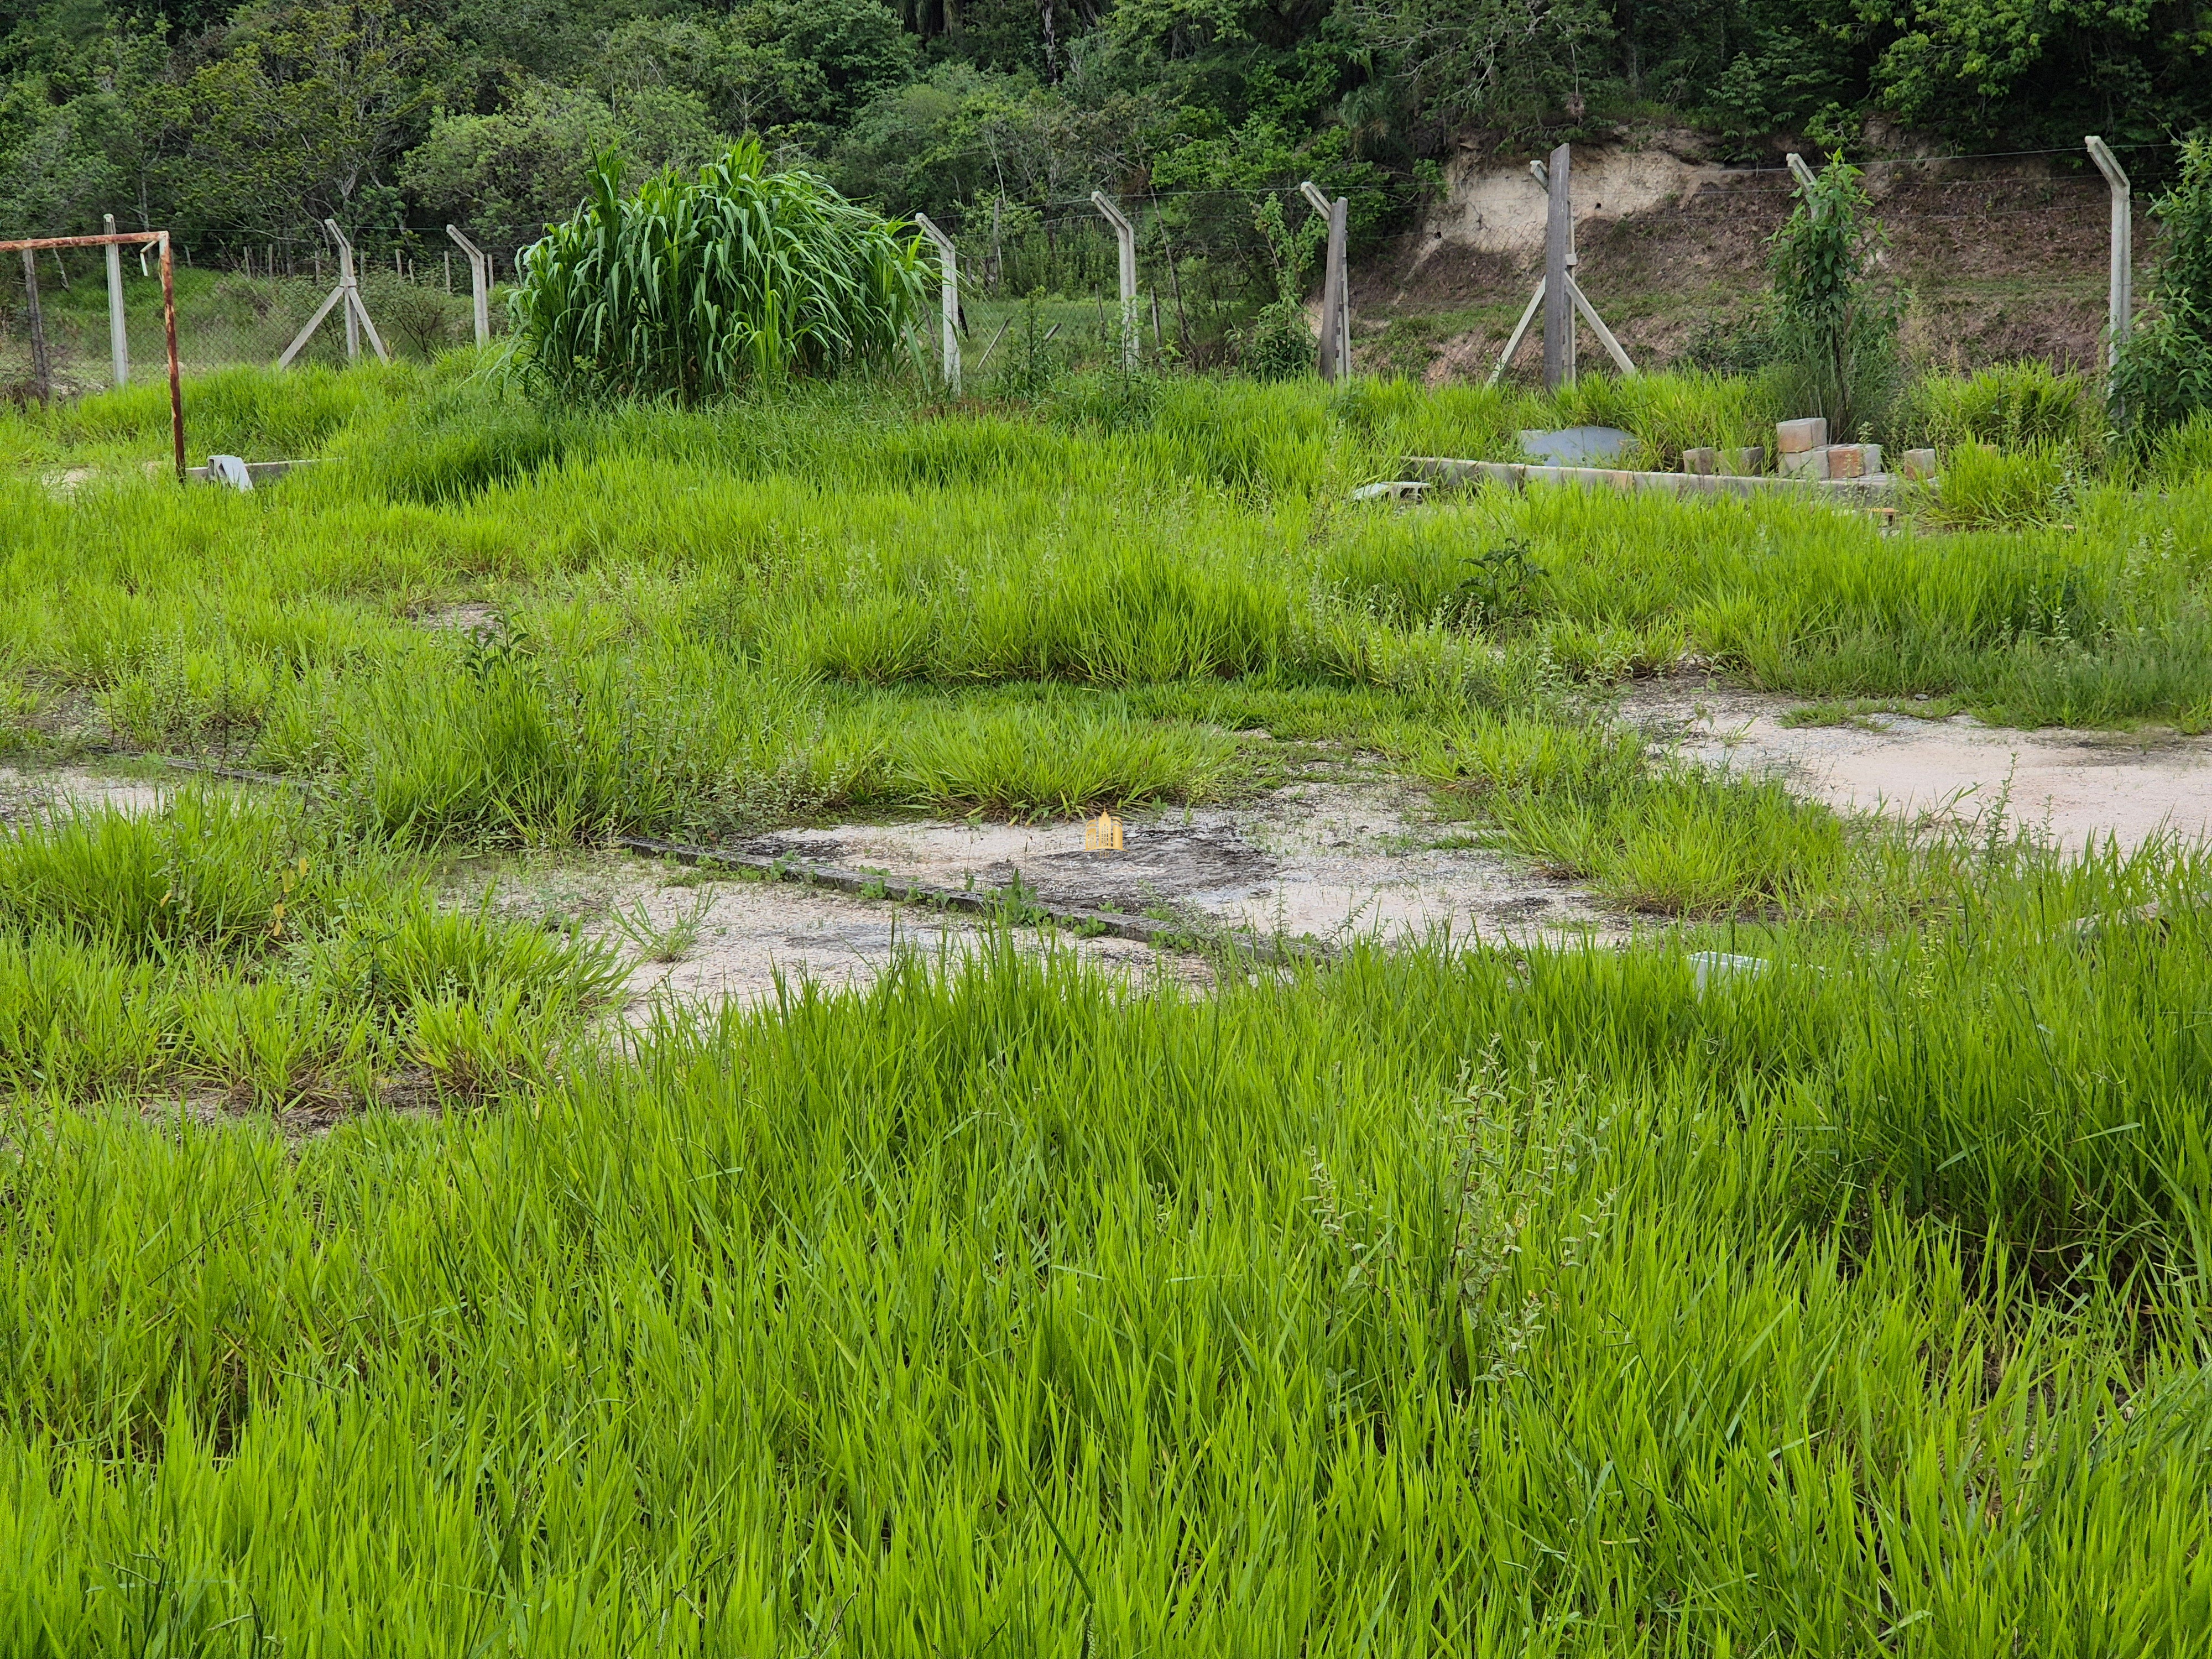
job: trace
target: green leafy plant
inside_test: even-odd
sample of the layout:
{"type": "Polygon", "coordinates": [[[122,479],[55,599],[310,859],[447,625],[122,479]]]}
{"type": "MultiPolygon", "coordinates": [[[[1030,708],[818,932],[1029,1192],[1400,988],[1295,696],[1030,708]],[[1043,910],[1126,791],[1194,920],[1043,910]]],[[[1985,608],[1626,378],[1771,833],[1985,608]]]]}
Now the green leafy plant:
{"type": "Polygon", "coordinates": [[[1769,244],[1774,316],[1773,350],[1784,399],[1803,414],[1825,416],[1838,437],[1869,429],[1886,410],[1897,375],[1896,339],[1901,313],[1896,297],[1880,289],[1872,277],[1874,263],[1887,238],[1881,225],[1869,216],[1870,202],[1858,170],[1837,155],[1798,195],[1797,205],[1769,244]]]}
{"type": "Polygon", "coordinates": [[[1257,380],[1276,381],[1294,379],[1312,371],[1317,341],[1306,322],[1302,299],[1305,273],[1312,260],[1314,244],[1311,234],[1293,233],[1287,226],[1280,200],[1271,194],[1255,210],[1255,224],[1263,239],[1276,284],[1276,297],[1262,307],[1239,342],[1239,358],[1243,368],[1257,380]]]}
{"type": "Polygon", "coordinates": [[[2183,423],[2197,410],[2212,408],[2212,133],[2200,132],[2183,143],[2180,178],[2150,209],[2166,229],[2166,239],[2151,290],[2151,305],[2121,349],[2112,377],[2112,392],[2124,428],[2148,437],[2183,423]]]}
{"type": "Polygon", "coordinates": [[[760,145],[748,140],[690,179],[665,172],[625,198],[620,161],[611,154],[592,169],[586,204],[522,256],[523,279],[509,301],[520,362],[557,392],[584,398],[670,397],[689,403],[750,384],[825,374],[892,355],[918,318],[924,282],[917,240],[805,171],[771,172],[760,145]]]}
{"type": "Polygon", "coordinates": [[[1534,613],[1540,600],[1547,572],[1533,560],[1528,542],[1515,536],[1462,562],[1468,573],[1447,603],[1447,611],[1468,627],[1480,627],[1520,620],[1534,613]]]}
{"type": "Polygon", "coordinates": [[[1012,326],[1006,362],[997,376],[996,388],[1002,396],[1030,400],[1051,392],[1066,369],[1066,350],[1054,343],[1054,330],[1045,327],[1043,314],[1044,289],[1033,289],[1024,301],[1018,320],[1012,326]]]}

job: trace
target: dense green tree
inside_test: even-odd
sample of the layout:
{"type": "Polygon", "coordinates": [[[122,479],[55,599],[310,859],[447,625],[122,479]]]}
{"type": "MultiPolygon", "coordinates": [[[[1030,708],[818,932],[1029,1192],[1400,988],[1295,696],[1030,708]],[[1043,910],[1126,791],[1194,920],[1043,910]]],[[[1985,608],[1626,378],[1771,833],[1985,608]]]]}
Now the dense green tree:
{"type": "Polygon", "coordinates": [[[499,110],[489,114],[439,112],[424,140],[402,162],[398,180],[434,218],[469,220],[481,240],[507,246],[534,239],[547,222],[567,217],[586,197],[592,170],[601,158],[617,155],[633,176],[646,176],[670,167],[694,168],[726,150],[729,139],[716,131],[702,102],[690,93],[665,86],[637,87],[613,103],[593,90],[564,88],[533,79],[512,87],[499,110]]]}
{"type": "Polygon", "coordinates": [[[241,10],[215,55],[193,71],[168,103],[178,127],[183,166],[176,171],[175,200],[191,219],[215,227],[252,229],[334,216],[347,223],[373,222],[398,208],[384,172],[416,136],[433,92],[427,76],[437,64],[436,37],[416,29],[393,0],[279,0],[241,10]]]}

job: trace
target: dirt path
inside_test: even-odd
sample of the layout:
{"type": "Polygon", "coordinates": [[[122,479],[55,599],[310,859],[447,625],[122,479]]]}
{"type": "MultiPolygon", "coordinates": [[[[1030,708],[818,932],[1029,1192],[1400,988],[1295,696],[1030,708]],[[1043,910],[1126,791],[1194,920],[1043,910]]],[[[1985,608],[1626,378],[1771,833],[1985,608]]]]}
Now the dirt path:
{"type": "MultiPolygon", "coordinates": [[[[1398,945],[1441,935],[1462,943],[1623,939],[1629,929],[1579,888],[1531,875],[1502,854],[1465,844],[1431,817],[1422,793],[1384,780],[1298,784],[1243,807],[1128,817],[1121,852],[1085,853],[1080,821],[1024,826],[938,820],[848,824],[760,838],[741,849],[978,891],[1021,890],[1045,903],[1158,915],[1188,923],[1195,940],[1218,931],[1342,945],[1362,938],[1398,945]]],[[[866,982],[905,949],[952,958],[981,947],[990,933],[982,920],[784,884],[716,879],[627,854],[520,861],[501,878],[503,908],[574,925],[616,945],[632,963],[630,1019],[644,1021],[658,1005],[764,1000],[805,979],[826,988],[866,982]],[[693,937],[674,962],[653,961],[652,938],[681,927],[693,937]]],[[[1081,939],[1016,928],[1023,950],[1072,949],[1089,963],[1137,981],[1159,975],[1195,985],[1212,981],[1206,956],[1111,938],[1081,939]]]]}
{"type": "Polygon", "coordinates": [[[164,781],[111,775],[73,766],[0,765],[0,823],[53,810],[112,808],[134,816],[158,811],[173,787],[164,781]]]}
{"type": "Polygon", "coordinates": [[[1639,683],[1623,701],[1622,713],[1680,757],[1698,763],[1782,776],[1794,792],[1837,808],[1937,823],[1986,824],[1990,812],[2063,848],[2111,836],[2126,849],[2163,834],[2200,843],[2212,837],[2212,738],[2069,730],[2021,731],[1985,726],[1964,715],[1934,721],[1881,714],[1846,726],[1792,727],[1781,721],[1802,699],[1676,682],[1639,683]]]}

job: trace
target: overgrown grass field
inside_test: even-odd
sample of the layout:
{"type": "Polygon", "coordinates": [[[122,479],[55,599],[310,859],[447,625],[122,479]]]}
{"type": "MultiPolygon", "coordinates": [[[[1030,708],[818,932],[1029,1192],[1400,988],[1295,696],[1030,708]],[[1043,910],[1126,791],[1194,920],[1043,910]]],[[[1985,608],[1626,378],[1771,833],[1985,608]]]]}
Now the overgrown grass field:
{"type": "Polygon", "coordinates": [[[1940,838],[1836,817],[1768,784],[1669,767],[1606,715],[1623,680],[1692,665],[1819,703],[1965,708],[2002,724],[2212,726],[2212,446],[2191,428],[2151,456],[2103,457],[2069,420],[1992,429],[1967,387],[1923,408],[1952,464],[1897,527],[1820,504],[1480,491],[1405,508],[1347,499],[1419,454],[1509,455],[1522,427],[1616,421],[1662,465],[1688,445],[1754,443],[1772,414],[1748,384],[1692,377],[1587,382],[1564,397],[1075,374],[946,408],[892,380],[676,410],[544,409],[465,354],[428,368],[216,375],[187,388],[194,449],[315,461],[250,496],[147,477],[167,432],[155,388],[0,417],[0,740],[11,766],[165,757],[282,779],[188,784],[161,811],[33,810],[0,829],[0,1647],[17,1654],[2123,1654],[2200,1652],[2212,1621],[2208,1529],[2212,953],[2202,853],[1940,838]],[[709,841],[854,814],[1040,817],[1243,798],[1346,750],[1430,788],[1445,817],[1650,919],[1632,947],[1365,951],[1289,969],[1223,957],[1206,992],[1115,981],[1009,936],[965,964],[904,959],[870,990],[613,1024],[624,969],[607,950],[440,895],[441,859],[647,833],[709,841]],[[1698,981],[1685,946],[1756,950],[1765,969],[1698,981]]]}

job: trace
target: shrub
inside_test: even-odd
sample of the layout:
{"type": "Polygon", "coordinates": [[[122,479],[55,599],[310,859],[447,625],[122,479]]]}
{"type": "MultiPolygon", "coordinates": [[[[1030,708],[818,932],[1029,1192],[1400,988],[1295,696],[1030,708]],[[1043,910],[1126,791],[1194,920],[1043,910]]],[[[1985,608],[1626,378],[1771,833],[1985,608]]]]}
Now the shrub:
{"type": "Polygon", "coordinates": [[[586,204],[523,254],[523,278],[509,301],[520,359],[543,382],[565,394],[586,397],[660,397],[692,402],[753,381],[826,374],[893,353],[919,317],[925,282],[917,241],[805,171],[770,172],[758,143],[745,141],[690,180],[665,172],[625,200],[619,160],[610,154],[592,169],[586,204]]]}
{"type": "Polygon", "coordinates": [[[1882,416],[1893,391],[1897,369],[1896,339],[1900,310],[1893,296],[1877,291],[1871,276],[1874,258],[1887,239],[1881,226],[1867,216],[1870,204],[1859,172],[1838,156],[1800,193],[1798,204],[1771,242],[1776,374],[1784,401],[1799,413],[1825,416],[1838,438],[1869,430],[1882,416]]]}
{"type": "Polygon", "coordinates": [[[2146,437],[2182,423],[2198,410],[2212,409],[2212,134],[2200,132],[2183,143],[2180,179],[2150,209],[2166,231],[2148,311],[2118,354],[2112,389],[2124,428],[2146,437]]]}
{"type": "Polygon", "coordinates": [[[1238,356],[1241,366],[1257,380],[1278,381],[1298,378],[1314,370],[1318,343],[1305,319],[1302,298],[1304,275],[1313,253],[1312,234],[1301,235],[1286,228],[1280,201],[1270,195],[1255,211],[1255,223],[1265,240],[1276,279],[1277,296],[1260,310],[1249,331],[1238,337],[1238,356]]]}

